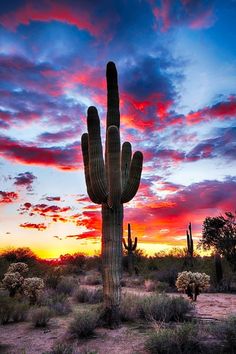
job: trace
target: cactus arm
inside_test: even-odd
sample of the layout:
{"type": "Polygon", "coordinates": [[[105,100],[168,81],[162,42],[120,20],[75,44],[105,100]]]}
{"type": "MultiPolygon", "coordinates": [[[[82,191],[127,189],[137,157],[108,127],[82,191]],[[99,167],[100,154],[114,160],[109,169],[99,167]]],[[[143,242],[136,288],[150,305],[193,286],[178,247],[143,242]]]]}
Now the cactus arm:
{"type": "Polygon", "coordinates": [[[189,254],[190,252],[190,237],[188,231],[189,230],[186,230],[187,242],[187,248],[189,254]]]}
{"type": "Polygon", "coordinates": [[[129,175],[130,166],[132,153],[131,144],[128,142],[124,142],[122,146],[122,156],[121,161],[122,179],[122,189],[124,190],[125,187],[128,179],[129,175]]]}
{"type": "Polygon", "coordinates": [[[142,170],[143,156],[141,152],[140,151],[136,151],[133,156],[131,163],[129,177],[125,188],[122,194],[121,200],[123,204],[124,203],[129,202],[135,195],[138,189],[140,182],[141,174],[142,170]]]}
{"type": "Polygon", "coordinates": [[[95,204],[100,204],[102,203],[98,200],[93,192],[91,184],[89,169],[89,162],[88,143],[88,134],[86,133],[84,133],[81,138],[81,142],[83,158],[84,165],[85,177],[87,189],[88,194],[92,202],[97,203],[95,204]]]}
{"type": "Polygon", "coordinates": [[[107,65],[106,73],[107,83],[107,130],[109,126],[114,125],[118,127],[119,129],[120,125],[120,121],[119,102],[118,81],[117,76],[117,71],[114,63],[110,61],[107,65]]]}
{"type": "Polygon", "coordinates": [[[120,204],[121,194],[121,184],[120,151],[120,136],[119,129],[115,126],[111,126],[108,128],[107,141],[107,152],[108,174],[108,207],[112,208],[120,204]]]}
{"type": "Polygon", "coordinates": [[[128,250],[128,247],[124,238],[123,237],[122,241],[125,249],[128,250]]]}
{"type": "Polygon", "coordinates": [[[100,123],[98,113],[96,107],[89,107],[88,112],[87,118],[88,132],[88,141],[89,161],[89,165],[90,179],[93,192],[98,200],[102,202],[106,201],[107,197],[104,162],[103,158],[101,138],[100,133],[100,123]]]}
{"type": "Polygon", "coordinates": [[[134,243],[132,247],[132,251],[135,251],[137,246],[137,237],[135,237],[135,239],[134,243]]]}

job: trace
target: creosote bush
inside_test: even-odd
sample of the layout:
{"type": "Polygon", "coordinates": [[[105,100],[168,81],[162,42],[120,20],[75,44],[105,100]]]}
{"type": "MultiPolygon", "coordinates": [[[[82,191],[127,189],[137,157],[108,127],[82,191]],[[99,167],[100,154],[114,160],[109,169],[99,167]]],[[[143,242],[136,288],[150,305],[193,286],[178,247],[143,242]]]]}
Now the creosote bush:
{"type": "Polygon", "coordinates": [[[36,327],[46,327],[48,324],[53,315],[51,310],[47,307],[45,306],[41,306],[43,307],[34,308],[31,312],[31,320],[35,328],[36,327]]]}
{"type": "Polygon", "coordinates": [[[77,312],[74,318],[69,327],[69,331],[73,337],[77,338],[83,338],[91,336],[94,332],[94,331],[98,324],[99,319],[99,315],[98,312],[90,309],[86,310],[77,312]]]}
{"type": "Polygon", "coordinates": [[[95,304],[99,303],[103,301],[103,293],[102,288],[90,289],[83,287],[79,287],[75,293],[75,298],[78,302],[83,303],[95,304]]]}
{"type": "Polygon", "coordinates": [[[57,342],[49,352],[45,352],[42,354],[77,354],[79,353],[74,350],[74,346],[72,344],[63,342],[59,342],[58,344],[57,342]]]}
{"type": "Polygon", "coordinates": [[[184,323],[180,325],[173,329],[169,328],[156,328],[154,333],[150,336],[145,345],[146,349],[151,353],[156,354],[197,354],[202,353],[202,346],[198,337],[198,329],[196,325],[191,323],[184,323]]]}
{"type": "Polygon", "coordinates": [[[129,294],[126,293],[122,295],[120,311],[121,319],[123,321],[135,321],[140,318],[141,314],[142,302],[143,298],[137,295],[129,294]]]}

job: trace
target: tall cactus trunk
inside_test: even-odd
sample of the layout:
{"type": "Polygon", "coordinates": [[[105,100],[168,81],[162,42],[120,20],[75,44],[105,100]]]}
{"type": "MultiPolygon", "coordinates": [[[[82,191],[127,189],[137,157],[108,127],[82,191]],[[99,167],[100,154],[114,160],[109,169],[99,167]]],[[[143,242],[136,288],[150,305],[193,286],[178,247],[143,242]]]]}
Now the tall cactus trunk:
{"type": "Polygon", "coordinates": [[[123,225],[123,205],[121,204],[111,209],[104,202],[102,205],[102,249],[103,279],[103,286],[104,306],[105,310],[104,317],[106,324],[110,327],[116,327],[120,323],[119,312],[120,308],[121,288],[120,284],[122,269],[122,247],[123,225]]]}

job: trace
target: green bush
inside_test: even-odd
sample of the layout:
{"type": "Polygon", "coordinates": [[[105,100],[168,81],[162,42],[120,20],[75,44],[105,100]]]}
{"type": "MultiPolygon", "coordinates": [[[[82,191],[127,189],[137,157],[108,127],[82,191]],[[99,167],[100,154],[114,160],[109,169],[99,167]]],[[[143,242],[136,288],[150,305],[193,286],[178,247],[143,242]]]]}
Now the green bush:
{"type": "Polygon", "coordinates": [[[77,312],[74,318],[69,327],[69,331],[74,337],[79,338],[83,338],[91,336],[94,332],[94,331],[97,326],[99,318],[99,316],[97,312],[93,310],[86,310],[78,312],[77,312]]]}
{"type": "Polygon", "coordinates": [[[76,292],[75,294],[75,298],[78,302],[83,303],[95,304],[99,303],[103,301],[103,292],[101,288],[94,289],[90,289],[83,287],[79,287],[76,292]]]}
{"type": "Polygon", "coordinates": [[[141,317],[146,318],[144,319],[150,320],[154,319],[154,320],[167,322],[174,321],[184,321],[186,314],[192,310],[192,305],[186,300],[182,297],[171,297],[164,295],[155,294],[147,297],[143,298],[141,304],[141,317]]]}
{"type": "Polygon", "coordinates": [[[27,317],[28,313],[28,306],[26,303],[17,301],[17,300],[10,298],[6,296],[1,296],[0,299],[0,324],[6,324],[10,322],[18,322],[25,321],[27,317]]]}
{"type": "Polygon", "coordinates": [[[189,323],[183,323],[174,329],[168,328],[160,328],[156,329],[154,333],[150,336],[145,345],[146,349],[151,353],[156,354],[192,354],[198,354],[203,352],[203,348],[198,337],[198,329],[196,325],[189,323]]]}
{"type": "Polygon", "coordinates": [[[39,307],[32,310],[31,315],[31,320],[35,328],[36,327],[46,327],[48,324],[52,316],[52,312],[48,307],[44,306],[40,307],[39,307]]]}

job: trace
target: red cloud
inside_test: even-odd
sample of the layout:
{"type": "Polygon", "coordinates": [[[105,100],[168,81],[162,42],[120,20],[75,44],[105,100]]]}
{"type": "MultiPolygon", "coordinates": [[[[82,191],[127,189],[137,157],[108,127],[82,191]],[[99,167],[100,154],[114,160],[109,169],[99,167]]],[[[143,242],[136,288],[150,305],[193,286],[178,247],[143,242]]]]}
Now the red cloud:
{"type": "Polygon", "coordinates": [[[88,31],[91,35],[96,36],[100,36],[106,34],[107,21],[103,20],[98,20],[98,18],[93,18],[91,11],[82,8],[79,2],[77,2],[77,7],[72,7],[67,3],[60,3],[46,0],[41,3],[36,3],[33,1],[27,1],[25,5],[13,11],[0,16],[0,23],[5,27],[14,31],[20,24],[29,25],[31,21],[49,22],[54,20],[76,26],[79,29],[88,31]]]}
{"type": "Polygon", "coordinates": [[[68,145],[64,147],[39,147],[35,145],[29,144],[12,139],[4,136],[0,136],[0,156],[8,160],[18,163],[29,165],[48,166],[56,168],[63,170],[74,170],[79,168],[81,163],[81,155],[77,144],[68,145]]]}
{"type": "Polygon", "coordinates": [[[90,230],[92,231],[87,231],[83,233],[75,235],[69,235],[65,237],[68,238],[75,238],[79,240],[80,239],[88,239],[88,238],[90,239],[97,238],[101,236],[101,230],[100,232],[97,230],[90,230]]]}
{"type": "Polygon", "coordinates": [[[190,112],[186,117],[188,123],[192,124],[196,124],[203,121],[213,119],[215,118],[223,120],[231,117],[235,117],[236,115],[236,97],[232,96],[234,97],[230,97],[227,101],[220,102],[210,107],[207,107],[199,110],[195,112],[190,112]]]}
{"type": "Polygon", "coordinates": [[[34,223],[23,223],[25,224],[20,224],[20,227],[25,228],[33,229],[37,229],[38,231],[42,231],[46,229],[48,227],[43,223],[36,224],[34,223]]]}
{"type": "Polygon", "coordinates": [[[61,207],[54,205],[41,204],[31,205],[33,204],[27,202],[22,206],[19,208],[21,214],[25,214],[26,213],[30,215],[28,216],[40,215],[38,216],[48,217],[52,219],[55,222],[59,221],[64,222],[69,222],[70,218],[64,215],[60,215],[66,213],[72,209],[69,207],[61,207]]]}
{"type": "Polygon", "coordinates": [[[0,191],[0,203],[4,204],[4,203],[8,204],[6,203],[13,203],[17,198],[18,200],[18,194],[14,192],[8,192],[0,191]]]}

